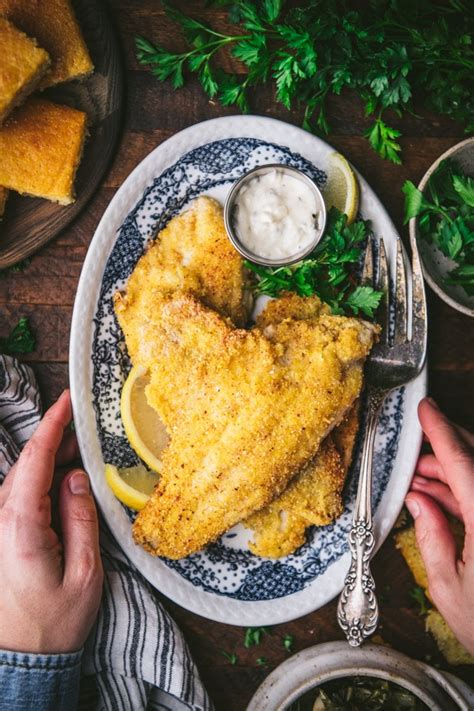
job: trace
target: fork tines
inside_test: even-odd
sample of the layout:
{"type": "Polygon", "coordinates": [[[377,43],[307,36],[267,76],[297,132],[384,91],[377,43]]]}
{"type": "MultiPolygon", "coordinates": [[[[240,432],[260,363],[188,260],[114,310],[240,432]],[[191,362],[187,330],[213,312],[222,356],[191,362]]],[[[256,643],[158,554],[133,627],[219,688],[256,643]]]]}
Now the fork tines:
{"type": "Polygon", "coordinates": [[[427,325],[426,304],[423,280],[420,261],[416,244],[413,250],[411,292],[411,309],[409,305],[409,293],[403,246],[399,238],[397,244],[394,293],[391,293],[389,268],[384,240],[380,238],[377,243],[374,256],[374,242],[373,237],[369,235],[362,273],[362,283],[373,286],[382,291],[384,295],[377,316],[377,320],[382,328],[381,345],[400,347],[410,344],[410,355],[418,361],[424,360],[426,349],[427,325]],[[409,314],[411,310],[411,336],[409,336],[409,314]],[[390,329],[390,316],[391,312],[393,321],[390,329]]]}

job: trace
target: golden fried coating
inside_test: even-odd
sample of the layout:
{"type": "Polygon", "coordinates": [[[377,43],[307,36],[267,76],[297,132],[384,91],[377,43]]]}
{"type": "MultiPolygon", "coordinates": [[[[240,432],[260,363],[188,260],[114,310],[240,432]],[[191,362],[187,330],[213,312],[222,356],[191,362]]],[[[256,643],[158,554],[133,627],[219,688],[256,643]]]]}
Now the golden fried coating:
{"type": "Polygon", "coordinates": [[[345,472],[347,473],[352,462],[355,444],[359,428],[360,404],[358,400],[348,412],[342,421],[332,432],[332,437],[337,450],[341,458],[345,472]]]}
{"type": "Polygon", "coordinates": [[[163,473],[157,489],[134,523],[134,539],[154,554],[178,559],[201,549],[235,524],[261,508],[282,492],[290,480],[315,453],[330,430],[340,422],[359,395],[362,384],[362,367],[373,343],[377,328],[358,319],[324,315],[317,319],[287,320],[261,328],[241,330],[188,294],[166,296],[156,293],[153,306],[140,328],[140,337],[134,344],[132,359],[149,370],[148,401],[158,412],[170,432],[171,440],[162,457],[163,473]]]}
{"type": "Polygon", "coordinates": [[[81,157],[86,133],[87,117],[85,113],[69,107],[32,97],[13,113],[0,129],[0,185],[18,192],[48,199],[65,205],[74,201],[74,180],[81,157]]]}
{"type": "Polygon", "coordinates": [[[92,72],[93,65],[72,7],[70,0],[0,0],[0,15],[9,20],[29,36],[35,38],[39,46],[44,48],[51,57],[51,67],[40,83],[40,87],[44,88],[62,82],[84,76],[92,72]]]}
{"type": "Polygon", "coordinates": [[[331,312],[330,307],[325,304],[316,296],[306,297],[302,297],[292,292],[283,292],[278,298],[268,301],[263,310],[256,318],[256,323],[259,328],[264,328],[272,324],[276,324],[288,319],[296,320],[309,319],[315,319],[324,314],[329,315],[331,312]]]}
{"type": "Polygon", "coordinates": [[[12,109],[20,104],[37,86],[50,65],[50,59],[48,53],[37,45],[35,40],[29,37],[4,18],[0,17],[0,46],[1,50],[0,73],[0,126],[12,109]]]}
{"type": "Polygon", "coordinates": [[[196,295],[208,306],[231,318],[236,325],[243,326],[247,320],[250,303],[242,260],[226,236],[220,203],[208,197],[200,197],[192,203],[190,208],[170,221],[137,264],[128,282],[125,293],[115,295],[115,309],[121,326],[126,336],[128,349],[133,361],[137,346],[136,342],[141,340],[141,323],[147,319],[149,311],[153,308],[154,291],[171,292],[178,290],[188,291],[196,295]]]}
{"type": "Polygon", "coordinates": [[[310,525],[323,526],[332,522],[343,512],[342,492],[347,472],[350,465],[359,424],[358,417],[358,405],[354,404],[341,422],[322,443],[314,458],[304,465],[297,475],[279,497],[245,521],[244,525],[253,530],[253,538],[248,547],[256,554],[266,557],[277,558],[291,553],[304,543],[306,530],[310,525]]]}
{"type": "Polygon", "coordinates": [[[315,457],[306,464],[279,497],[246,520],[243,525],[253,530],[253,538],[249,545],[253,553],[261,556],[275,558],[290,554],[304,543],[306,528],[312,525],[325,525],[330,523],[341,514],[343,509],[341,495],[345,477],[345,473],[340,456],[330,434],[322,443],[315,457]]]}

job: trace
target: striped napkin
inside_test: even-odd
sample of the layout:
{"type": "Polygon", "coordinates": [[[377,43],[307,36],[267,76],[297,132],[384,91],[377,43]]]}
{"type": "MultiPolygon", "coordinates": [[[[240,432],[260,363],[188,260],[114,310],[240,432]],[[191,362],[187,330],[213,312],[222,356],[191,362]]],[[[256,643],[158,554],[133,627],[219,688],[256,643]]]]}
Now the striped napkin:
{"type": "MultiPolygon", "coordinates": [[[[105,573],[104,593],[97,621],[84,649],[79,708],[89,711],[139,711],[143,710],[164,711],[212,711],[213,707],[204,689],[181,632],[159,602],[154,590],[133,566],[117,545],[105,523],[101,520],[101,550],[105,573]]],[[[33,371],[10,356],[0,356],[0,484],[38,424],[41,416],[41,402],[33,371]]]]}

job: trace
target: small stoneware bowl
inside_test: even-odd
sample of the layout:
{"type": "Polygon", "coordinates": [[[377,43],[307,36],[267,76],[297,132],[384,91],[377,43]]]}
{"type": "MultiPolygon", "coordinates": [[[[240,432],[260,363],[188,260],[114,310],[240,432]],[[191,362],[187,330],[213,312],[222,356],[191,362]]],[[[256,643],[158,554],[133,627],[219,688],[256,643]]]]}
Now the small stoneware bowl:
{"type": "Polygon", "coordinates": [[[280,665],[268,676],[252,698],[246,711],[286,711],[306,693],[331,680],[357,676],[364,676],[386,680],[406,688],[432,711],[471,711],[474,707],[474,693],[467,684],[447,672],[442,672],[424,663],[412,659],[386,646],[367,644],[360,648],[352,648],[345,642],[332,642],[314,646],[296,654],[280,665]]]}
{"type": "Polygon", "coordinates": [[[255,263],[266,266],[275,267],[293,264],[303,259],[316,247],[323,235],[325,229],[327,216],[325,204],[322,194],[315,182],[299,169],[282,164],[272,164],[274,163],[256,167],[244,174],[233,186],[226,200],[224,207],[224,220],[227,233],[230,240],[238,252],[245,258],[255,263]],[[234,216],[237,197],[243,186],[253,179],[275,170],[284,172],[295,178],[304,182],[311,190],[315,198],[315,202],[318,213],[315,238],[305,249],[284,259],[270,259],[251,252],[241,241],[234,227],[234,216]]]}
{"type": "MultiPolygon", "coordinates": [[[[411,218],[409,225],[410,238],[412,242],[416,240],[418,245],[425,279],[436,294],[453,308],[469,316],[474,317],[474,296],[468,296],[462,287],[445,283],[448,273],[457,265],[452,260],[442,254],[440,250],[434,245],[429,243],[419,234],[417,218],[411,218]]],[[[428,181],[443,160],[450,159],[467,175],[474,176],[474,137],[471,137],[452,147],[440,156],[432,165],[424,175],[418,187],[421,191],[425,190],[428,181]]]]}

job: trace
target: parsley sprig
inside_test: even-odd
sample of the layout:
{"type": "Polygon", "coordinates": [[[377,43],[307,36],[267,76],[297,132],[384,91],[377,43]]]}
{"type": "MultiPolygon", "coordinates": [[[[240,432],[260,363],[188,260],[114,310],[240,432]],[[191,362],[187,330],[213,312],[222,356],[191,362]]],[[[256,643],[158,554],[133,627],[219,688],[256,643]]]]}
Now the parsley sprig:
{"type": "Polygon", "coordinates": [[[30,327],[28,319],[26,317],[22,317],[6,338],[0,338],[0,352],[7,355],[32,353],[36,347],[36,338],[30,327]]]}
{"type": "Polygon", "coordinates": [[[373,317],[382,296],[381,292],[375,291],[372,287],[356,285],[354,273],[363,253],[370,228],[366,221],[358,220],[347,226],[347,216],[335,208],[331,208],[328,216],[325,234],[322,240],[308,257],[294,265],[275,268],[260,266],[246,260],[245,265],[256,274],[257,280],[255,292],[275,297],[283,291],[292,291],[302,296],[310,296],[315,294],[331,306],[333,313],[340,314],[347,312],[373,317]]]}
{"type": "Polygon", "coordinates": [[[410,181],[406,181],[403,187],[405,198],[405,223],[414,217],[418,217],[418,228],[423,238],[436,245],[444,255],[453,260],[457,265],[450,273],[446,283],[461,286],[469,296],[474,296],[474,179],[463,174],[451,160],[443,161],[429,180],[424,194],[410,181]]]}
{"type": "Polygon", "coordinates": [[[183,14],[168,3],[164,3],[169,16],[181,26],[188,45],[186,52],[172,52],[141,37],[136,37],[137,57],[140,63],[148,66],[160,81],[170,79],[174,88],[183,87],[186,72],[196,74],[205,92],[225,105],[235,105],[243,112],[249,111],[249,89],[269,81],[274,83],[277,100],[289,109],[304,108],[303,127],[326,134],[330,130],[326,108],[328,96],[340,94],[344,88],[355,90],[363,102],[366,115],[373,118],[373,123],[365,134],[374,150],[382,157],[394,163],[401,163],[400,130],[387,124],[386,113],[400,115],[413,111],[412,101],[415,88],[422,91],[424,104],[429,108],[466,124],[466,131],[474,130],[474,95],[473,89],[474,61],[474,44],[469,30],[474,18],[474,5],[460,0],[372,0],[355,9],[348,0],[310,0],[295,7],[282,0],[215,0],[214,4],[229,8],[229,20],[239,27],[234,33],[218,32],[208,24],[183,14]],[[246,75],[235,75],[219,68],[215,55],[227,48],[245,65],[246,75]]]}

